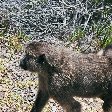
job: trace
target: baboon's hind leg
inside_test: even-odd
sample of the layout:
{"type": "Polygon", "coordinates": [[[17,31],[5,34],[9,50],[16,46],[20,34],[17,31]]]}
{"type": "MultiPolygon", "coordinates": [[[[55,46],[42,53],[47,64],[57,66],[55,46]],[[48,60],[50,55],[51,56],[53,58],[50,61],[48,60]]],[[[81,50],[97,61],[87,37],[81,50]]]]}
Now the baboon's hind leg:
{"type": "Polygon", "coordinates": [[[57,98],[59,99],[56,99],[60,104],[64,110],[64,112],[81,112],[81,104],[73,98],[71,97],[63,99],[61,99],[57,98]]]}

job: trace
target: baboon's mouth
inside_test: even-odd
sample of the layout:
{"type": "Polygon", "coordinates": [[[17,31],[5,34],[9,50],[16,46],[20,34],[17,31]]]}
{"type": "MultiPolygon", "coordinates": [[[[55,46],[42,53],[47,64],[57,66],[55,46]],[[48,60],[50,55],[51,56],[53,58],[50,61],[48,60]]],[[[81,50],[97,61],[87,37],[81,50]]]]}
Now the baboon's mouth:
{"type": "Polygon", "coordinates": [[[27,70],[27,66],[21,59],[20,64],[21,65],[19,65],[22,69],[27,70]]]}

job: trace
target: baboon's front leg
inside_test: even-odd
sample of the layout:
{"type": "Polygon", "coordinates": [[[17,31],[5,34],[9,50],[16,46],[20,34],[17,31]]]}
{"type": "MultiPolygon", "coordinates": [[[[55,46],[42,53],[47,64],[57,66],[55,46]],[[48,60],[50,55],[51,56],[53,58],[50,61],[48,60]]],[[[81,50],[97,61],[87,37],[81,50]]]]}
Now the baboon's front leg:
{"type": "Polygon", "coordinates": [[[102,107],[104,112],[112,112],[112,96],[108,96],[110,95],[100,98],[104,101],[104,102],[102,107]]]}
{"type": "Polygon", "coordinates": [[[31,112],[41,112],[49,98],[49,96],[48,92],[43,91],[39,90],[37,97],[35,101],[31,110],[31,112]]]}
{"type": "Polygon", "coordinates": [[[104,101],[102,108],[103,108],[104,112],[112,112],[112,100],[111,102],[109,101],[104,101]]]}
{"type": "Polygon", "coordinates": [[[73,98],[72,97],[68,97],[70,98],[60,99],[58,98],[57,100],[60,104],[64,110],[64,112],[81,112],[81,104],[73,98]]]}

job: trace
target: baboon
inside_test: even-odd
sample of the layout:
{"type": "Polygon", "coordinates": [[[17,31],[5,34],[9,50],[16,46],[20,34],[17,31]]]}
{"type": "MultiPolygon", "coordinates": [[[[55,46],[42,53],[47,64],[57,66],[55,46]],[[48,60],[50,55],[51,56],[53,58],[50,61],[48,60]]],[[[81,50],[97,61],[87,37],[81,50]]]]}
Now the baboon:
{"type": "Polygon", "coordinates": [[[97,54],[98,55],[106,56],[110,58],[112,58],[112,44],[108,45],[104,48],[100,50],[97,54]]]}
{"type": "Polygon", "coordinates": [[[104,102],[102,107],[104,111],[105,112],[109,112],[111,108],[112,104],[112,64],[108,58],[104,56],[100,56],[95,54],[85,54],[76,52],[68,48],[63,45],[59,45],[51,44],[47,42],[38,41],[35,41],[28,43],[25,49],[25,56],[21,59],[20,63],[20,67],[24,69],[24,70],[28,70],[32,72],[38,72],[39,78],[39,88],[37,96],[33,106],[31,110],[31,112],[41,112],[46,103],[49,99],[49,98],[53,98],[55,100],[61,105],[65,112],[81,112],[81,104],[73,98],[75,96],[88,98],[92,97],[96,97],[101,98],[104,102]]]}

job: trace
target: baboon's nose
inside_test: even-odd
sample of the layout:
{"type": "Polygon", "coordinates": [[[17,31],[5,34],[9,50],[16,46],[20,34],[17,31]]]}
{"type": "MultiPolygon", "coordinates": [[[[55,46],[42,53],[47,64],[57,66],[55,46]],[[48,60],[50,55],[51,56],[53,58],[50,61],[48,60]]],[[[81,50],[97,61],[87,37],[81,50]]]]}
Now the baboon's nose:
{"type": "Polygon", "coordinates": [[[20,67],[25,70],[27,70],[27,65],[25,61],[25,59],[21,59],[20,62],[20,67]]]}

